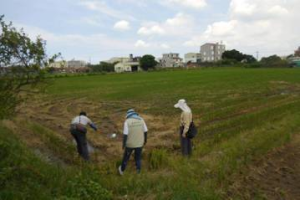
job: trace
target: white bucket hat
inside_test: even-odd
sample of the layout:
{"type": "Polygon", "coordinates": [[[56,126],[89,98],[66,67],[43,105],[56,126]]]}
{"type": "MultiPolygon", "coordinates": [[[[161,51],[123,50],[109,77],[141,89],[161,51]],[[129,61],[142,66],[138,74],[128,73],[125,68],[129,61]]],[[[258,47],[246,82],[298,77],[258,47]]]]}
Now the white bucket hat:
{"type": "Polygon", "coordinates": [[[180,108],[182,111],[187,112],[191,112],[191,110],[187,104],[185,99],[180,99],[177,104],[174,105],[175,108],[180,108]]]}

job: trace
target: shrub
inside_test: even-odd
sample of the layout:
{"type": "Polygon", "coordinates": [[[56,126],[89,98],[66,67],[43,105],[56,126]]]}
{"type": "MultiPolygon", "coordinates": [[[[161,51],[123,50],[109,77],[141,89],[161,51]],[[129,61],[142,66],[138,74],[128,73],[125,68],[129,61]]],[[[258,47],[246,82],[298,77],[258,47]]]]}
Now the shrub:
{"type": "Polygon", "coordinates": [[[69,185],[67,197],[73,199],[71,198],[78,199],[98,199],[105,200],[112,199],[112,193],[107,190],[100,185],[100,184],[90,179],[86,179],[82,176],[78,176],[74,179],[69,181],[69,185]]]}

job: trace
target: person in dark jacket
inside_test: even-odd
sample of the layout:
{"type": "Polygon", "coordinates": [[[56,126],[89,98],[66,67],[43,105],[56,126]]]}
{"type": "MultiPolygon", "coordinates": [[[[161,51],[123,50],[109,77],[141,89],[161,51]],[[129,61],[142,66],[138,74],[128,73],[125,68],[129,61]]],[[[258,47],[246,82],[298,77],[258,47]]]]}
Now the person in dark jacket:
{"type": "Polygon", "coordinates": [[[87,132],[87,130],[86,126],[88,125],[96,131],[97,131],[97,127],[96,126],[87,116],[86,112],[82,111],[79,115],[72,119],[70,131],[75,140],[77,144],[77,150],[79,154],[83,159],[87,161],[90,159],[88,149],[86,136],[87,132]]]}
{"type": "Polygon", "coordinates": [[[127,163],[133,151],[134,151],[134,155],[136,166],[137,173],[140,173],[141,167],[141,160],[142,150],[143,146],[147,143],[147,134],[148,130],[146,125],[144,121],[133,109],[129,109],[127,112],[126,119],[124,124],[123,137],[123,145],[124,153],[122,162],[121,166],[119,166],[118,170],[120,175],[123,175],[127,165],[127,163]]]}

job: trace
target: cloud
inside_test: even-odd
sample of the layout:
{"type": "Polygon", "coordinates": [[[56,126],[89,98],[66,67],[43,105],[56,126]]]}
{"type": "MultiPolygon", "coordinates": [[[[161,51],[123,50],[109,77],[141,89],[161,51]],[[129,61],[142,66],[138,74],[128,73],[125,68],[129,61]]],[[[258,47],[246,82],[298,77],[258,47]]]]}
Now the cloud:
{"type": "Polygon", "coordinates": [[[135,47],[131,41],[124,41],[120,39],[113,38],[104,34],[91,34],[87,35],[77,34],[56,34],[52,32],[36,27],[22,24],[14,24],[18,29],[23,28],[28,35],[31,39],[35,39],[37,36],[41,36],[47,43],[47,51],[50,55],[56,53],[61,52],[63,57],[68,60],[74,58],[79,59],[88,60],[90,56],[94,58],[98,58],[97,61],[105,54],[106,59],[108,54],[112,56],[115,55],[126,52],[126,54],[131,51],[135,47]]]}
{"type": "Polygon", "coordinates": [[[163,4],[168,6],[172,6],[176,5],[182,7],[186,7],[192,9],[198,9],[198,10],[203,8],[207,5],[206,0],[163,0],[162,2],[163,4]]]}
{"type": "Polygon", "coordinates": [[[205,35],[220,36],[225,36],[234,34],[234,30],[236,25],[237,25],[237,21],[235,20],[231,20],[233,21],[226,21],[216,22],[211,25],[209,25],[204,33],[205,35]]]}
{"type": "Polygon", "coordinates": [[[230,20],[226,21],[221,21],[212,23],[201,33],[194,34],[191,38],[183,43],[184,46],[194,47],[198,47],[204,43],[209,42],[217,42],[224,41],[229,49],[235,48],[250,54],[252,54],[256,51],[260,51],[262,56],[270,54],[290,54],[300,44],[300,39],[298,36],[300,31],[300,27],[295,25],[295,19],[299,19],[300,15],[298,10],[300,6],[300,1],[294,0],[287,1],[281,0],[231,0],[228,16],[230,20]]]}
{"type": "Polygon", "coordinates": [[[138,40],[135,44],[134,46],[138,48],[143,48],[151,46],[150,45],[150,44],[145,42],[142,40],[138,40]]]}
{"type": "Polygon", "coordinates": [[[164,43],[160,45],[161,48],[166,49],[170,49],[170,46],[164,43]]]}
{"type": "Polygon", "coordinates": [[[238,18],[241,20],[247,21],[251,21],[259,19],[261,20],[264,19],[270,19],[276,17],[281,17],[289,13],[289,11],[284,7],[288,4],[283,0],[231,0],[230,7],[230,12],[231,18],[238,18]]]}
{"type": "Polygon", "coordinates": [[[112,17],[112,18],[130,20],[136,20],[133,16],[126,14],[107,5],[108,4],[104,1],[99,0],[101,1],[90,0],[92,1],[86,0],[87,1],[81,0],[79,3],[79,5],[83,6],[90,10],[99,12],[108,16],[112,17]]]}
{"type": "Polygon", "coordinates": [[[153,35],[166,35],[171,36],[186,35],[193,29],[194,25],[194,19],[192,16],[181,13],[177,13],[173,18],[170,18],[163,22],[148,22],[144,23],[142,27],[136,32],[140,35],[150,36],[153,35]]]}
{"type": "Polygon", "coordinates": [[[141,35],[163,35],[165,34],[165,30],[158,24],[153,24],[155,25],[148,25],[147,27],[147,25],[140,28],[137,33],[141,35]]]}
{"type": "Polygon", "coordinates": [[[130,29],[130,25],[128,21],[122,20],[117,22],[116,22],[114,26],[114,29],[121,31],[126,31],[130,29]]]}

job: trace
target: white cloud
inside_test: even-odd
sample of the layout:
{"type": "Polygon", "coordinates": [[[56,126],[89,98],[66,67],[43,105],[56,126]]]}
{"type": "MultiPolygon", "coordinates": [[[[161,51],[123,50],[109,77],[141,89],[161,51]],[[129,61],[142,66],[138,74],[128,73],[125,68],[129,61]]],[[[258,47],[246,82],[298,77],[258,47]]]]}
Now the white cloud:
{"type": "Polygon", "coordinates": [[[97,58],[98,62],[102,54],[111,54],[116,55],[122,52],[126,52],[126,54],[132,50],[135,46],[129,41],[125,41],[118,39],[110,37],[104,34],[91,34],[87,35],[75,34],[56,34],[40,28],[32,26],[28,26],[23,24],[13,24],[18,28],[24,28],[24,32],[28,34],[31,39],[35,39],[37,36],[41,36],[47,43],[46,47],[50,55],[56,53],[61,52],[63,57],[66,59],[70,59],[74,58],[79,59],[88,60],[90,56],[97,58]]]}
{"type": "Polygon", "coordinates": [[[231,0],[229,11],[229,21],[223,21],[215,22],[207,26],[206,30],[201,33],[195,34],[191,39],[184,42],[184,46],[191,46],[198,47],[204,43],[209,42],[217,42],[224,41],[227,45],[228,49],[236,48],[237,49],[251,54],[256,51],[260,51],[262,56],[269,54],[290,54],[299,45],[300,41],[299,35],[300,27],[295,25],[295,19],[299,19],[300,15],[299,11],[300,5],[300,1],[294,0],[287,1],[281,0],[231,0]]]}
{"type": "Polygon", "coordinates": [[[233,20],[231,21],[225,22],[227,21],[216,22],[211,25],[208,26],[207,29],[204,34],[208,35],[217,36],[225,36],[234,34],[234,30],[236,25],[237,25],[237,21],[233,20]]]}
{"type": "Polygon", "coordinates": [[[130,29],[130,25],[128,21],[122,20],[117,22],[116,22],[114,26],[114,29],[121,31],[125,31],[130,29]]]}
{"type": "Polygon", "coordinates": [[[134,46],[138,48],[143,48],[151,46],[149,45],[151,44],[144,42],[146,41],[140,40],[138,40],[135,44],[134,46]]]}
{"type": "Polygon", "coordinates": [[[105,1],[99,0],[101,1],[89,0],[81,0],[79,3],[79,5],[83,6],[90,10],[99,12],[108,16],[113,17],[111,18],[122,19],[131,20],[135,20],[135,18],[133,16],[123,13],[122,12],[111,7],[107,5],[105,1]]]}
{"type": "Polygon", "coordinates": [[[147,25],[140,28],[137,33],[141,35],[163,35],[165,34],[165,30],[158,24],[154,24],[156,25],[151,25],[147,26],[147,25]]]}
{"type": "Polygon", "coordinates": [[[139,29],[137,33],[141,35],[149,36],[152,35],[166,35],[171,36],[186,35],[191,32],[191,28],[192,30],[194,26],[194,20],[192,16],[181,13],[177,13],[173,18],[170,18],[165,21],[161,23],[157,22],[147,22],[139,29]]]}
{"type": "Polygon", "coordinates": [[[163,0],[163,4],[170,6],[175,5],[179,5],[177,6],[183,7],[181,6],[193,9],[201,9],[205,7],[207,5],[206,0],[163,0]]]}
{"type": "Polygon", "coordinates": [[[170,46],[168,45],[163,43],[163,44],[160,45],[161,48],[166,49],[170,49],[170,46]]]}
{"type": "Polygon", "coordinates": [[[276,5],[272,7],[268,10],[268,13],[274,16],[281,16],[289,14],[289,11],[285,8],[281,6],[277,5],[276,5]]]}

